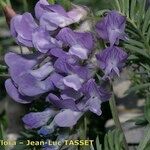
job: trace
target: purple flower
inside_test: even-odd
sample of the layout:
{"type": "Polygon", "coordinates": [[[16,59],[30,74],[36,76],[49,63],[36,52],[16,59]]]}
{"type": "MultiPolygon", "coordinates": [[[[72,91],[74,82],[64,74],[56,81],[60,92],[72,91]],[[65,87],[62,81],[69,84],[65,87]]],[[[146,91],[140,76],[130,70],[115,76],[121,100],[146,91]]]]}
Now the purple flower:
{"type": "Polygon", "coordinates": [[[40,0],[36,5],[35,8],[35,12],[37,19],[41,20],[40,21],[40,25],[50,31],[54,31],[55,30],[59,27],[62,28],[71,24],[74,23],[78,22],[83,19],[87,16],[87,12],[84,8],[80,6],[74,5],[74,7],[71,11],[67,12],[65,11],[63,7],[57,4],[48,4],[48,2],[44,0],[40,0]]]}
{"type": "Polygon", "coordinates": [[[55,110],[51,109],[47,109],[42,112],[31,112],[23,117],[22,119],[24,123],[25,123],[27,128],[31,129],[36,128],[38,128],[42,126],[46,125],[50,118],[53,118],[56,114],[57,112],[55,110]]]}
{"type": "Polygon", "coordinates": [[[88,54],[92,52],[91,51],[94,45],[93,44],[94,40],[93,42],[93,37],[91,33],[87,32],[75,32],[73,31],[69,28],[63,28],[58,34],[56,38],[64,43],[65,45],[70,47],[69,52],[69,54],[76,56],[81,59],[86,59],[88,58],[88,54]]]}
{"type": "Polygon", "coordinates": [[[12,18],[11,21],[10,27],[12,36],[15,38],[18,43],[29,47],[33,47],[32,40],[32,34],[33,32],[38,26],[34,20],[34,19],[30,13],[25,13],[22,15],[17,15],[12,18]]]}
{"type": "Polygon", "coordinates": [[[82,106],[84,111],[87,110],[89,110],[94,113],[98,115],[101,115],[102,111],[101,113],[101,103],[107,100],[109,100],[109,99],[111,95],[111,93],[107,91],[104,87],[98,86],[97,85],[94,79],[91,79],[87,81],[82,87],[81,91],[84,93],[85,97],[84,96],[84,101],[82,102],[86,103],[82,105],[84,106],[82,106]]]}
{"type": "Polygon", "coordinates": [[[7,92],[12,98],[18,102],[23,103],[27,103],[32,101],[29,101],[28,97],[34,97],[42,94],[54,89],[53,74],[54,69],[51,63],[49,61],[38,68],[35,67],[37,66],[39,61],[41,61],[41,55],[32,54],[28,55],[24,55],[22,56],[18,54],[10,52],[6,54],[5,59],[6,64],[9,66],[9,72],[11,76],[11,79],[8,79],[5,84],[7,92]],[[26,101],[25,99],[26,97],[26,101]]]}
{"type": "Polygon", "coordinates": [[[49,5],[48,1],[46,0],[40,0],[36,3],[35,8],[35,15],[37,19],[41,19],[40,18],[42,15],[43,14],[48,11],[46,10],[45,10],[40,6],[43,5],[49,5]]]}
{"type": "Polygon", "coordinates": [[[118,75],[119,77],[119,74],[123,67],[125,62],[126,62],[127,58],[128,57],[126,52],[124,52],[121,48],[114,46],[113,47],[109,47],[103,50],[103,51],[96,55],[98,62],[98,63],[100,67],[105,73],[105,77],[109,76],[111,77],[115,75],[118,75]]]}
{"type": "MultiPolygon", "coordinates": [[[[83,85],[81,90],[77,92],[73,89],[70,88],[63,90],[59,97],[51,93],[47,96],[47,101],[49,102],[54,106],[56,110],[58,109],[60,110],[56,112],[52,118],[53,119],[51,123],[47,125],[46,126],[46,121],[47,123],[51,116],[52,115],[43,117],[43,121],[44,125],[38,132],[39,134],[46,135],[53,132],[56,127],[73,127],[85,112],[90,111],[97,114],[97,115],[101,115],[101,103],[109,99],[111,94],[107,91],[101,86],[97,86],[94,79],[90,79],[83,85]]],[[[23,117],[28,119],[23,119],[24,123],[28,126],[30,125],[31,128],[37,128],[41,126],[42,114],[46,112],[44,111],[45,112],[36,113],[32,113],[25,115],[28,117],[23,117]],[[37,114],[39,115],[39,119],[35,117],[36,115],[37,114]],[[41,113],[41,118],[40,116],[41,113]]]]}
{"type": "Polygon", "coordinates": [[[108,13],[106,17],[99,21],[96,25],[96,29],[99,36],[101,38],[104,40],[105,40],[110,43],[111,47],[112,46],[115,44],[119,45],[119,40],[122,39],[122,40],[126,38],[126,36],[124,32],[125,28],[126,18],[127,17],[123,16],[117,12],[116,11],[112,11],[108,13]]]}
{"type": "Polygon", "coordinates": [[[69,109],[63,109],[59,112],[54,110],[51,108],[52,109],[47,109],[42,112],[32,112],[28,114],[25,115],[22,119],[24,123],[27,128],[32,129],[40,128],[41,129],[37,132],[40,134],[46,135],[53,132],[56,127],[70,127],[74,126],[83,114],[84,113],[80,111],[76,111],[69,109]],[[50,119],[54,119],[53,120],[50,124],[47,125],[47,124],[50,119]]]}
{"type": "Polygon", "coordinates": [[[49,32],[42,28],[43,27],[38,27],[40,28],[35,29],[33,33],[32,34],[32,41],[35,48],[42,53],[46,53],[52,49],[57,47],[59,47],[57,48],[62,47],[62,43],[59,41],[58,41],[52,37],[50,36],[49,32]]]}
{"type": "Polygon", "coordinates": [[[76,74],[71,74],[73,75],[69,75],[63,78],[63,83],[68,87],[72,88],[77,91],[82,87],[82,83],[85,81],[76,74]]]}
{"type": "Polygon", "coordinates": [[[57,108],[64,109],[69,109],[73,110],[78,111],[78,109],[76,105],[74,100],[70,98],[66,99],[64,99],[60,98],[55,95],[51,93],[50,93],[47,98],[47,102],[48,101],[52,104],[57,108]]]}
{"type": "Polygon", "coordinates": [[[60,127],[73,127],[77,122],[83,114],[83,112],[70,110],[71,109],[64,109],[66,110],[59,111],[61,112],[57,114],[54,119],[55,123],[60,127]]]}

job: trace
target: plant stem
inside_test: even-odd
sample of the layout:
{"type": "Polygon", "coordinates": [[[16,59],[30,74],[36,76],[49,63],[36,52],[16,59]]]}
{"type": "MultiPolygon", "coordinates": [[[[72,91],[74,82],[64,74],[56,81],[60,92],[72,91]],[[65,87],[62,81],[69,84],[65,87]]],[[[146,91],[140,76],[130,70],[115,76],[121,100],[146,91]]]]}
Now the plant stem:
{"type": "Polygon", "coordinates": [[[3,0],[0,0],[0,6],[3,8],[7,5],[3,0]]]}
{"type": "Polygon", "coordinates": [[[115,99],[114,93],[113,92],[111,100],[109,102],[110,106],[113,119],[114,119],[115,125],[119,130],[120,128],[120,130],[123,134],[123,142],[125,149],[125,150],[129,150],[128,145],[126,141],[125,136],[123,130],[121,126],[121,122],[120,124],[118,113],[116,104],[115,99]]]}
{"type": "Polygon", "coordinates": [[[47,1],[51,4],[55,4],[55,0],[49,0],[47,1]]]}
{"type": "Polygon", "coordinates": [[[148,124],[146,131],[145,132],[145,136],[144,134],[143,141],[142,139],[137,149],[138,150],[144,150],[148,143],[150,139],[150,126],[148,124]]]}

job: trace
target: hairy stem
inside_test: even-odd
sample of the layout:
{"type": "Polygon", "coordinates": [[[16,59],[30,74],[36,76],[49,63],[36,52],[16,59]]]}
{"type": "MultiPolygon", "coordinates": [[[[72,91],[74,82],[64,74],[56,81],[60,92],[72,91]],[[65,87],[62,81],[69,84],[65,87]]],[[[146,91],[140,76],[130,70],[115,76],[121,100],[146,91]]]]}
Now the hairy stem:
{"type": "Polygon", "coordinates": [[[116,128],[120,129],[120,130],[123,134],[123,142],[125,149],[125,150],[129,150],[128,145],[126,141],[125,136],[123,130],[121,126],[121,122],[120,124],[118,113],[116,104],[115,99],[114,93],[113,92],[111,100],[109,102],[110,106],[113,119],[115,123],[116,128]]]}

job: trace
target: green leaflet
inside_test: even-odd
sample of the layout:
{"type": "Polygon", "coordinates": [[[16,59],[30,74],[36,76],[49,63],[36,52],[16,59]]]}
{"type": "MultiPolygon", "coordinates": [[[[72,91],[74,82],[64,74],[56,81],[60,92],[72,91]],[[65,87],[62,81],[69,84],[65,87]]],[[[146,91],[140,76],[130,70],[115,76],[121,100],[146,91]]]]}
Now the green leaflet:
{"type": "Polygon", "coordinates": [[[55,4],[55,0],[49,0],[47,1],[51,4],[55,4]]]}
{"type": "Polygon", "coordinates": [[[138,1],[139,9],[137,21],[138,24],[136,24],[140,27],[141,22],[142,22],[145,15],[145,12],[146,0],[140,0],[138,1]]]}
{"type": "Polygon", "coordinates": [[[121,7],[119,1],[120,0],[115,0],[115,5],[114,6],[117,10],[121,12],[121,7]]]}
{"type": "Polygon", "coordinates": [[[132,0],[131,3],[131,4],[130,8],[131,6],[130,11],[130,17],[133,21],[135,18],[134,17],[135,13],[134,15],[135,11],[136,3],[136,0],[132,0]]]}
{"type": "Polygon", "coordinates": [[[129,39],[125,42],[130,44],[132,44],[130,45],[136,46],[140,48],[144,48],[144,44],[142,42],[134,40],[135,39],[129,39]]]}
{"type": "Polygon", "coordinates": [[[125,92],[129,94],[130,93],[138,91],[142,89],[146,89],[146,88],[150,87],[150,83],[146,83],[146,84],[139,85],[132,87],[128,90],[125,92]]]}
{"type": "Polygon", "coordinates": [[[129,16],[129,0],[124,0],[125,8],[125,13],[128,18],[129,16]]]}
{"type": "Polygon", "coordinates": [[[150,9],[149,7],[145,15],[143,26],[142,31],[144,35],[146,31],[147,32],[150,21],[150,9]]]}
{"type": "MultiPolygon", "coordinates": [[[[122,145],[123,139],[123,134],[119,131],[121,130],[115,129],[111,131],[107,131],[109,132],[105,135],[104,139],[104,143],[103,150],[124,150],[123,145],[122,147],[123,143],[122,145]]],[[[96,150],[102,150],[102,146],[99,142],[99,138],[97,136],[96,141],[96,150]]],[[[93,150],[92,148],[91,150],[93,150]]]]}
{"type": "Polygon", "coordinates": [[[96,142],[96,149],[98,150],[102,150],[102,146],[99,141],[99,137],[97,135],[96,142]]]}
{"type": "Polygon", "coordinates": [[[124,44],[124,47],[129,50],[130,50],[130,52],[139,54],[147,58],[148,59],[150,59],[150,58],[146,52],[146,50],[139,48],[135,46],[133,46],[129,44],[124,44]]]}
{"type": "Polygon", "coordinates": [[[123,138],[123,136],[121,132],[119,131],[121,130],[115,129],[113,131],[109,131],[106,135],[106,136],[105,140],[108,140],[106,141],[105,142],[105,150],[123,150],[122,144],[123,138]]]}

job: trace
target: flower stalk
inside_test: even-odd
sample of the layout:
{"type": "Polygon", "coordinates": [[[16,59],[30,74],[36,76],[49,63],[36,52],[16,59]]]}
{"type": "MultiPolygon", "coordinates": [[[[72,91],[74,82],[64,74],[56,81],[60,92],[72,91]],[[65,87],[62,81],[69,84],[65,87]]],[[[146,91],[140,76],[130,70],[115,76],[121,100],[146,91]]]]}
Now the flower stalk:
{"type": "MultiPolygon", "coordinates": [[[[116,105],[114,93],[112,93],[112,96],[109,102],[112,115],[116,128],[117,128],[122,132],[123,136],[123,142],[125,149],[125,150],[129,150],[127,142],[125,137],[124,132],[121,125],[118,114],[117,110],[117,106],[116,105]]],[[[113,87],[112,88],[113,90],[113,87]]]]}

